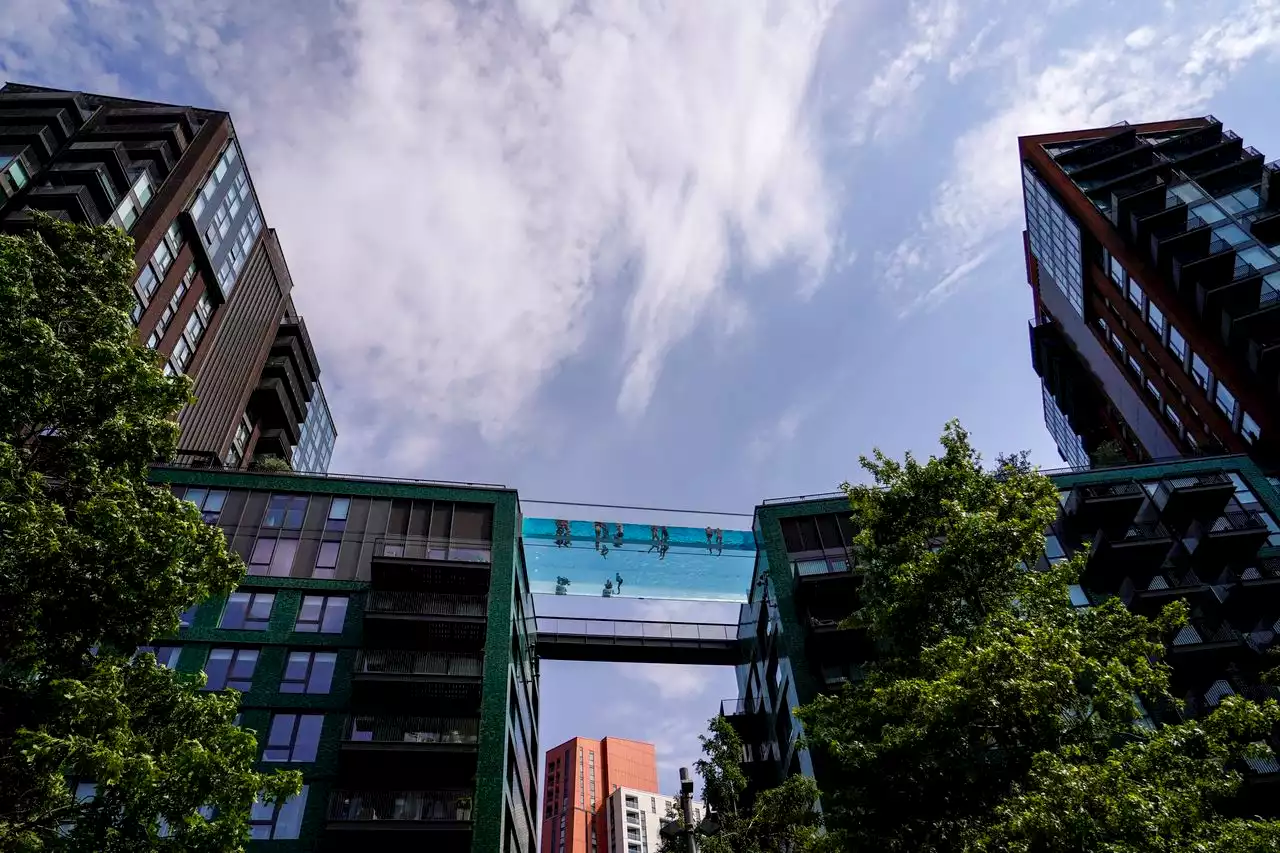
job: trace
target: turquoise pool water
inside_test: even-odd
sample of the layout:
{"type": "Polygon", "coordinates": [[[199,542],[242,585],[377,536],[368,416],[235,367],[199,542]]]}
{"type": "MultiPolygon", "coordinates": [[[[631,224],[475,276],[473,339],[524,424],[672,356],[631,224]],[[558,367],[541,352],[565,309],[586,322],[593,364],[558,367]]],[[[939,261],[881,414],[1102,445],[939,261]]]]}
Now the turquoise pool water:
{"type": "Polygon", "coordinates": [[[533,593],[618,598],[653,598],[734,602],[745,602],[753,571],[756,546],[750,531],[592,521],[527,517],[523,524],[524,554],[533,593]]]}

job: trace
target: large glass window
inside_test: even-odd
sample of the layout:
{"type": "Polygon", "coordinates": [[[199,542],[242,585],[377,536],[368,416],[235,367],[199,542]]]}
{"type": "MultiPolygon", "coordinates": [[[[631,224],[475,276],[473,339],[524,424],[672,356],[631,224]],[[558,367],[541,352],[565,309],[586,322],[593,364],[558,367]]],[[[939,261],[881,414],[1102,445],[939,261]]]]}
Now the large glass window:
{"type": "Polygon", "coordinates": [[[1201,388],[1207,392],[1212,378],[1212,374],[1207,365],[1199,355],[1193,352],[1191,360],[1191,367],[1192,377],[1201,388]]]}
{"type": "Polygon", "coordinates": [[[1181,364],[1185,364],[1187,351],[1187,346],[1185,340],[1182,335],[1175,326],[1169,323],[1169,333],[1168,348],[1181,364]]]}
{"type": "Polygon", "coordinates": [[[289,529],[301,529],[309,499],[305,496],[285,495],[273,495],[270,500],[263,523],[263,527],[273,527],[289,529]]]}
{"type": "Polygon", "coordinates": [[[1065,210],[1039,178],[1029,164],[1023,163],[1024,198],[1030,244],[1041,270],[1066,297],[1080,317],[1084,317],[1083,273],[1079,226],[1065,210]]]}
{"type": "Polygon", "coordinates": [[[223,612],[219,627],[225,629],[268,630],[275,594],[262,592],[236,592],[229,596],[227,604],[223,612]]]}
{"type": "Polygon", "coordinates": [[[247,693],[252,687],[252,681],[259,653],[258,649],[248,648],[215,648],[210,651],[205,667],[207,679],[204,689],[212,691],[230,688],[247,693]]]}
{"type": "Polygon", "coordinates": [[[1197,217],[1203,222],[1212,225],[1223,221],[1227,219],[1226,214],[1221,211],[1216,205],[1210,202],[1210,203],[1201,204],[1191,208],[1190,213],[1197,217]]]}
{"type": "Polygon", "coordinates": [[[283,577],[290,576],[299,541],[295,538],[277,538],[265,537],[256,540],[249,562],[248,573],[252,575],[283,577]]]}
{"type": "Polygon", "coordinates": [[[1220,379],[1216,386],[1215,399],[1216,405],[1225,416],[1229,419],[1233,419],[1235,409],[1236,401],[1234,396],[1220,379]]]}
{"type": "Polygon", "coordinates": [[[336,653],[329,652],[291,651],[279,688],[281,693],[329,694],[336,661],[336,653]]]}
{"type": "Polygon", "coordinates": [[[155,656],[157,664],[171,670],[176,670],[181,652],[181,647],[175,646],[141,646],[135,651],[135,656],[149,653],[155,656]]]}
{"type": "Polygon", "coordinates": [[[309,786],[304,784],[297,795],[277,804],[265,803],[260,796],[252,806],[250,818],[250,839],[255,840],[283,840],[299,838],[300,832],[309,786]]]}
{"type": "Polygon", "coordinates": [[[316,563],[312,573],[313,577],[323,579],[333,579],[336,575],[336,568],[341,546],[340,540],[327,540],[321,542],[317,552],[316,563]]]}
{"type": "Polygon", "coordinates": [[[1250,241],[1249,235],[1244,230],[1234,223],[1222,225],[1213,229],[1213,234],[1215,238],[1222,240],[1228,245],[1232,247],[1239,246],[1250,241]]]}
{"type": "Polygon", "coordinates": [[[1250,443],[1256,443],[1260,436],[1260,430],[1259,426],[1255,420],[1248,412],[1244,412],[1242,418],[1241,435],[1250,443]]]}
{"type": "Polygon", "coordinates": [[[304,595],[295,626],[295,632],[324,633],[342,633],[348,602],[347,596],[304,595]]]}
{"type": "Polygon", "coordinates": [[[315,760],[324,719],[322,714],[275,714],[272,718],[266,746],[263,755],[263,761],[276,762],[311,762],[315,760]]]}

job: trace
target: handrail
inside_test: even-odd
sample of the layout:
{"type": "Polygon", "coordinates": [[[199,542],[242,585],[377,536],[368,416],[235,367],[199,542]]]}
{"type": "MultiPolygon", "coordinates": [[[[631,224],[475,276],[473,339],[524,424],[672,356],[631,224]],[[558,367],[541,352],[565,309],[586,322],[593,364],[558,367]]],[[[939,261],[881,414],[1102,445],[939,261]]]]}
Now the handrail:
{"type": "Polygon", "coordinates": [[[343,733],[343,740],[347,742],[475,745],[479,738],[479,718],[472,718],[354,715],[349,717],[343,733]]]}
{"type": "Polygon", "coordinates": [[[471,792],[464,790],[335,790],[331,795],[327,817],[331,821],[350,821],[354,822],[379,821],[439,822],[471,821],[471,792]]]}
{"type": "Polygon", "coordinates": [[[401,591],[374,590],[369,593],[365,611],[371,613],[449,616],[485,617],[487,613],[487,596],[401,591]]]}
{"type": "Polygon", "coordinates": [[[1263,520],[1260,512],[1256,510],[1237,511],[1225,512],[1211,523],[1208,530],[1209,533],[1219,533],[1233,531],[1258,530],[1266,530],[1267,526],[1263,520]]]}
{"type": "Polygon", "coordinates": [[[220,470],[230,473],[269,476],[293,476],[301,478],[316,478],[334,480],[347,480],[374,483],[393,483],[483,489],[510,490],[506,485],[457,481],[372,476],[323,472],[274,471],[266,472],[249,469],[233,469],[225,466],[217,454],[206,451],[179,449],[173,460],[156,462],[151,467],[158,468],[209,470],[220,470]]]}
{"type": "Polygon", "coordinates": [[[491,561],[492,542],[487,540],[475,540],[456,537],[442,538],[404,535],[376,537],[373,544],[373,557],[384,559],[401,559],[436,560],[456,562],[487,563],[491,561]]]}
{"type": "Polygon", "coordinates": [[[665,622],[642,620],[553,617],[536,617],[536,628],[539,634],[555,634],[579,636],[595,636],[606,638],[718,641],[738,641],[738,624],[682,622],[665,622]]]}
{"type": "Polygon", "coordinates": [[[375,674],[480,677],[483,671],[483,655],[479,653],[441,652],[425,652],[368,649],[359,651],[354,670],[354,674],[375,674]]]}

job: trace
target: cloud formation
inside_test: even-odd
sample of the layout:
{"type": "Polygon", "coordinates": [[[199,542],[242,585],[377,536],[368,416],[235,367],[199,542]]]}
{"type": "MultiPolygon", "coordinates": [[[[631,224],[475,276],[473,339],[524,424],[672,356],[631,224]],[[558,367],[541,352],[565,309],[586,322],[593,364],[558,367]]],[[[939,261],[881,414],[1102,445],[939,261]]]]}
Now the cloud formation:
{"type": "MultiPolygon", "coordinates": [[[[228,0],[100,1],[52,0],[23,7],[0,34],[0,69],[8,76],[156,97],[196,82],[233,113],[270,224],[278,228],[299,288],[298,299],[324,355],[326,373],[345,387],[336,404],[345,442],[374,441],[367,417],[415,427],[395,445],[401,457],[422,463],[443,427],[476,426],[489,440],[506,436],[524,420],[541,387],[585,343],[591,309],[621,313],[616,407],[627,416],[644,412],[670,350],[693,333],[727,292],[726,277],[794,263],[797,292],[822,279],[835,242],[835,214],[806,97],[835,0],[729,0],[694,3],[534,0],[484,6],[433,0],[249,3],[228,0]],[[119,75],[122,66],[146,76],[142,92],[119,75]]],[[[385,469],[370,449],[356,458],[385,469]]]]}

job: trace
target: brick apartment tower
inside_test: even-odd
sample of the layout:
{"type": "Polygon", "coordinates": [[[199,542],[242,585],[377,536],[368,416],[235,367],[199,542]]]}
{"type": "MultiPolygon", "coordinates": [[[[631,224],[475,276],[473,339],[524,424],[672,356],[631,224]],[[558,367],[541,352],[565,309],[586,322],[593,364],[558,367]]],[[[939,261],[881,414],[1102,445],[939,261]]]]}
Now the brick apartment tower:
{"type": "Polygon", "coordinates": [[[654,744],[607,737],[602,740],[575,738],[546,751],[543,821],[540,850],[544,853],[597,853],[608,848],[605,810],[607,798],[613,791],[623,788],[658,791],[657,764],[654,744]]]}
{"type": "Polygon", "coordinates": [[[292,280],[274,230],[267,227],[230,116],[224,112],[7,83],[0,90],[0,229],[22,230],[35,210],[83,224],[112,224],[135,239],[137,272],[133,315],[140,339],[164,358],[167,372],[190,375],[198,401],[180,412],[180,453],[214,467],[245,467],[259,453],[291,459],[313,408],[318,417],[309,442],[321,446],[307,458],[326,461],[336,434],[320,400],[318,364],[304,323],[292,306],[292,280]]]}
{"type": "Polygon", "coordinates": [[[1116,126],[1025,137],[1019,140],[1026,215],[1026,260],[1035,306],[1031,330],[1032,364],[1042,380],[1045,420],[1066,462],[1084,467],[1104,441],[1116,441],[1130,461],[1226,452],[1246,452],[1269,473],[1280,465],[1280,162],[1270,162],[1212,116],[1155,123],[1116,126]]]}

